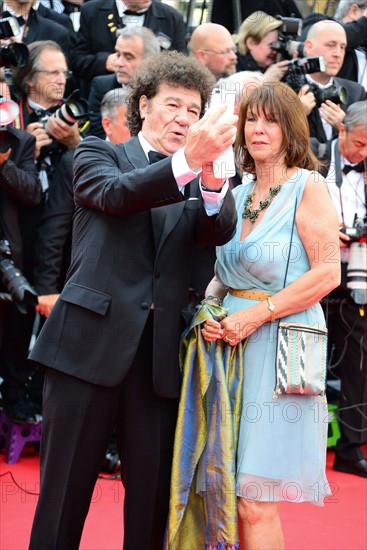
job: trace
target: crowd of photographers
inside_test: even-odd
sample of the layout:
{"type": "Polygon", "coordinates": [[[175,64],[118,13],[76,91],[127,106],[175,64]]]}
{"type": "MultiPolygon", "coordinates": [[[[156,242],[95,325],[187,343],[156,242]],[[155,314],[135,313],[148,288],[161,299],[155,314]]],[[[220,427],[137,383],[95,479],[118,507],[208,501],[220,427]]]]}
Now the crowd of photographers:
{"type": "MultiPolygon", "coordinates": [[[[91,134],[116,142],[128,139],[129,134],[123,110],[113,108],[114,103],[120,108],[129,89],[129,83],[143,60],[165,49],[182,51],[194,56],[211,70],[219,83],[228,78],[235,82],[243,82],[284,81],[298,93],[309,121],[312,142],[319,157],[334,163],[336,149],[340,178],[333,179],[331,170],[324,172],[344,227],[349,229],[347,239],[364,245],[367,237],[365,167],[345,174],[343,166],[357,164],[367,157],[367,124],[366,101],[367,79],[367,0],[341,0],[333,17],[315,13],[303,17],[290,17],[279,8],[279,18],[254,9],[232,35],[232,29],[218,23],[204,23],[188,34],[183,17],[177,10],[157,0],[107,0],[35,1],[10,0],[0,2],[0,198],[0,365],[2,407],[17,422],[38,422],[42,417],[41,403],[42,375],[26,360],[33,333],[52,308],[65,279],[70,251],[73,206],[71,181],[73,152],[85,135],[91,134]]],[[[347,286],[349,245],[343,257],[343,286],[330,299],[331,321],[336,328],[331,333],[331,360],[337,367],[332,371],[344,384],[343,407],[349,411],[346,419],[341,412],[342,435],[336,467],[349,472],[353,464],[366,461],[362,469],[358,466],[351,472],[367,477],[367,463],[360,448],[367,436],[367,377],[366,366],[367,342],[364,312],[367,285],[353,294],[347,286]],[[356,364],[353,384],[349,387],[344,373],[350,356],[356,364]]],[[[213,251],[208,251],[196,272],[203,277],[196,289],[199,295],[210,278],[214,259],[213,251]]],[[[358,252],[357,269],[366,271],[367,250],[361,246],[358,252]]]]}

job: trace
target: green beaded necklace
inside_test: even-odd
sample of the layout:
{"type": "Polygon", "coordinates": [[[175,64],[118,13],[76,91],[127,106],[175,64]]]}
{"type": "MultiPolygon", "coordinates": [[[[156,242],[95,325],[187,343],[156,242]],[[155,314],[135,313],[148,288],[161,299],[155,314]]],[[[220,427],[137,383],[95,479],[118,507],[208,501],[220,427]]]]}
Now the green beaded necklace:
{"type": "Polygon", "coordinates": [[[265,209],[269,207],[274,197],[281,191],[282,185],[280,184],[270,188],[269,195],[268,197],[259,203],[259,207],[256,209],[251,208],[255,192],[254,191],[256,184],[256,179],[254,185],[251,192],[247,197],[242,215],[242,219],[249,219],[251,223],[254,223],[258,217],[260,212],[265,209]]]}

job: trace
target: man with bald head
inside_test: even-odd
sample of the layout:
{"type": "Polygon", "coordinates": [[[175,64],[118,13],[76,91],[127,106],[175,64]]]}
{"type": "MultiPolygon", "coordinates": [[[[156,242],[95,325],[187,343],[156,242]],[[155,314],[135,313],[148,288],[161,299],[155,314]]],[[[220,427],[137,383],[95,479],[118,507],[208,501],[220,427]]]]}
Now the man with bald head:
{"type": "Polygon", "coordinates": [[[345,103],[335,103],[327,98],[319,107],[315,107],[308,117],[310,126],[311,136],[317,138],[319,142],[324,143],[336,137],[345,116],[345,111],[352,103],[366,99],[366,94],[364,89],[360,84],[337,76],[340,70],[344,60],[347,43],[346,33],[342,25],[335,21],[327,20],[321,20],[310,27],[304,46],[305,56],[323,56],[325,60],[325,67],[324,71],[306,75],[307,81],[311,84],[315,85],[322,90],[333,85],[344,88],[347,96],[345,103]]]}
{"type": "Polygon", "coordinates": [[[224,78],[236,72],[237,56],[236,54],[237,48],[230,33],[224,26],[214,23],[204,23],[199,26],[193,31],[189,45],[190,52],[197,60],[208,68],[213,74],[217,80],[224,78]]]}

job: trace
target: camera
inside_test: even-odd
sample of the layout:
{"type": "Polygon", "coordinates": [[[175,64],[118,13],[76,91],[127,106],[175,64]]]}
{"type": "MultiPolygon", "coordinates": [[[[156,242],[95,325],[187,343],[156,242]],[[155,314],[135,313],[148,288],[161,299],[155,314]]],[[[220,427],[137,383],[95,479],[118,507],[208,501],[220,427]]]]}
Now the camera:
{"type": "Polygon", "coordinates": [[[358,304],[363,305],[367,303],[367,218],[359,218],[355,216],[354,222],[352,227],[347,227],[342,230],[345,234],[349,236],[352,242],[349,247],[349,259],[347,269],[347,288],[351,291],[351,295],[355,303],[358,304]]]}
{"type": "Polygon", "coordinates": [[[20,271],[14,264],[11,258],[11,252],[8,241],[2,237],[0,239],[0,280],[4,286],[8,294],[8,296],[3,294],[2,299],[8,299],[9,295],[16,306],[21,313],[26,314],[28,306],[35,306],[37,303],[37,293],[20,271]]]}
{"type": "MultiPolygon", "coordinates": [[[[29,52],[27,46],[21,43],[13,43],[7,46],[0,47],[0,66],[8,68],[11,67],[24,67],[29,57],[29,52]]],[[[6,17],[0,19],[0,39],[10,38],[20,33],[20,25],[17,17],[6,17]]],[[[24,20],[20,22],[24,25],[24,20]]]]}
{"type": "Polygon", "coordinates": [[[278,40],[273,42],[271,45],[272,49],[277,52],[277,56],[276,61],[278,62],[287,59],[292,59],[294,53],[298,52],[299,56],[303,56],[303,43],[296,40],[301,34],[302,30],[302,20],[298,18],[284,17],[277,16],[283,23],[279,29],[279,35],[278,40]]]}
{"type": "Polygon", "coordinates": [[[309,91],[315,95],[316,105],[318,107],[327,100],[334,102],[335,104],[346,103],[347,97],[347,93],[345,87],[334,84],[330,86],[322,88],[318,87],[317,84],[310,84],[305,77],[305,75],[325,71],[325,61],[323,56],[310,56],[312,57],[297,58],[290,61],[288,66],[288,70],[284,80],[297,94],[299,92],[303,85],[308,84],[310,88],[309,91]]]}
{"type": "Polygon", "coordinates": [[[88,111],[88,102],[82,98],[74,97],[79,95],[80,90],[76,90],[66,99],[65,99],[62,105],[58,107],[52,112],[50,111],[46,114],[43,113],[41,118],[37,120],[42,123],[45,128],[50,115],[51,116],[58,118],[70,126],[79,121],[88,119],[90,113],[88,111]]]}

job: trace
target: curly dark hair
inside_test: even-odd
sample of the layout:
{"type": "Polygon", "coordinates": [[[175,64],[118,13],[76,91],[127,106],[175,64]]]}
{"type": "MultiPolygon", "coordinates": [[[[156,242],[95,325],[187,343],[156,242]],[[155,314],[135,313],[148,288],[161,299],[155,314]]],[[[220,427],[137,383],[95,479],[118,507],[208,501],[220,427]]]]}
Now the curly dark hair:
{"type": "Polygon", "coordinates": [[[312,170],[318,170],[321,164],[312,151],[310,144],[310,135],[308,121],[300,100],[296,93],[286,84],[279,82],[267,82],[256,88],[241,102],[239,112],[239,121],[237,127],[237,135],[235,145],[235,152],[237,160],[244,171],[250,173],[255,173],[255,163],[246,146],[244,131],[248,112],[252,113],[261,112],[267,117],[273,117],[279,121],[279,125],[282,130],[283,136],[282,148],[285,153],[285,163],[288,168],[296,166],[312,170]]]}
{"type": "Polygon", "coordinates": [[[131,90],[127,98],[127,117],[131,135],[137,135],[142,126],[142,120],[140,115],[139,104],[140,97],[144,95],[150,100],[158,93],[160,86],[164,83],[174,87],[183,87],[190,90],[196,90],[200,93],[201,99],[201,109],[200,118],[204,113],[206,104],[208,101],[215,82],[214,76],[207,68],[195,59],[184,54],[173,51],[167,51],[151,57],[143,63],[137,72],[134,79],[130,84],[131,90]]]}

